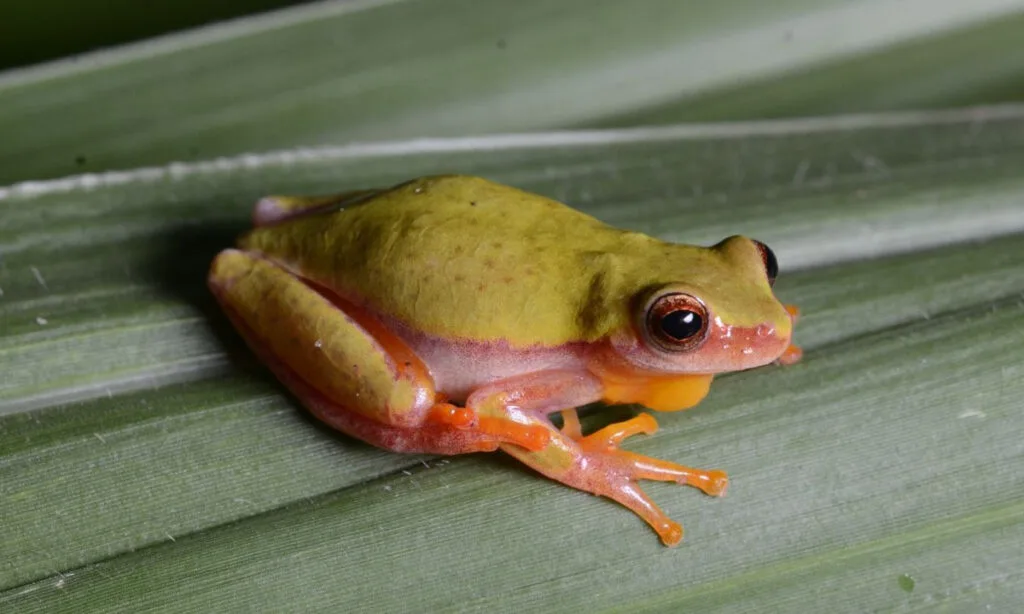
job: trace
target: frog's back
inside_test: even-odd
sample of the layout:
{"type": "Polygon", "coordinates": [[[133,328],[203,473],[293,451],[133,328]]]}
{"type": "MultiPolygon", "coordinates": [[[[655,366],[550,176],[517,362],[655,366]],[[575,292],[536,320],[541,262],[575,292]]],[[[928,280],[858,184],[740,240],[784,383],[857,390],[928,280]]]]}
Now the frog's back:
{"type": "Polygon", "coordinates": [[[616,229],[556,201],[476,177],[444,176],[422,178],[399,186],[340,212],[298,219],[274,230],[257,229],[245,240],[248,245],[285,262],[342,295],[431,335],[482,341],[504,339],[516,345],[548,345],[599,338],[620,317],[618,304],[625,310],[628,297],[608,296],[618,287],[607,279],[616,267],[607,266],[608,260],[637,242],[656,242],[647,236],[616,229]],[[612,305],[615,313],[606,313],[605,305],[612,305]]]}

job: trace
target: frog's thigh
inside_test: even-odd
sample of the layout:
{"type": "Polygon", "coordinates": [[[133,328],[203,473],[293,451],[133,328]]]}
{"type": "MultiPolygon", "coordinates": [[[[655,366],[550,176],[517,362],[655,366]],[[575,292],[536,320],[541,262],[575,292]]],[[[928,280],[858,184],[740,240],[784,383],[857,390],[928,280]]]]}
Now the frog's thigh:
{"type": "MultiPolygon", "coordinates": [[[[426,412],[434,405],[435,393],[432,381],[420,361],[398,339],[386,339],[384,345],[347,313],[297,279],[269,261],[235,250],[225,250],[214,260],[208,281],[214,293],[247,341],[286,385],[309,406],[313,390],[339,412],[352,412],[387,425],[406,427],[422,424],[426,412]]],[[[319,416],[333,424],[328,415],[319,416]]],[[[326,405],[316,403],[321,412],[326,405]]]]}
{"type": "Polygon", "coordinates": [[[337,209],[363,200],[379,193],[379,189],[343,192],[329,195],[311,196],[296,196],[274,195],[261,198],[254,207],[252,216],[255,227],[279,222],[285,219],[307,214],[313,214],[321,211],[337,209]]]}

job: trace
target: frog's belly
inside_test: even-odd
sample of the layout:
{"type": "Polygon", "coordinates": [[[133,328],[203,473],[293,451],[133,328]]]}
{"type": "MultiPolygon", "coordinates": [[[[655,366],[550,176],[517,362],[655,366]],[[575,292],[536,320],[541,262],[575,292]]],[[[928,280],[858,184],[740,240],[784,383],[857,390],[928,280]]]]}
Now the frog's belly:
{"type": "Polygon", "coordinates": [[[569,344],[555,348],[536,347],[524,349],[512,348],[506,342],[488,343],[460,341],[456,342],[413,332],[403,327],[393,329],[421,359],[428,368],[434,380],[437,391],[444,394],[453,402],[462,402],[474,390],[484,385],[520,375],[552,370],[586,370],[585,355],[586,344],[569,344]]]}

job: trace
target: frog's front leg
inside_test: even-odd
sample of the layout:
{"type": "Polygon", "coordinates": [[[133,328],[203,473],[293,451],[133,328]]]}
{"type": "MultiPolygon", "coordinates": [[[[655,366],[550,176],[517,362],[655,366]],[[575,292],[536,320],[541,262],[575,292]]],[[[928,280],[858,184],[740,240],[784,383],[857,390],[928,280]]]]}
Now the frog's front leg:
{"type": "MultiPolygon", "coordinates": [[[[780,365],[786,366],[795,364],[801,360],[803,353],[802,349],[794,344],[790,344],[779,357],[775,362],[780,365]]],[[[800,316],[800,309],[794,305],[786,304],[784,307],[790,317],[793,324],[795,325],[800,316]]]]}
{"type": "Polygon", "coordinates": [[[582,405],[603,399],[605,390],[602,382],[592,375],[572,372],[553,371],[527,375],[496,383],[475,391],[466,403],[484,415],[506,414],[512,420],[542,424],[549,430],[549,443],[541,450],[531,450],[512,444],[502,444],[503,450],[544,475],[577,489],[609,498],[627,507],[652,526],[666,545],[675,545],[682,539],[682,528],[662,511],[639,486],[638,479],[670,481],[695,487],[712,496],[723,495],[729,482],[723,471],[696,469],[630,452],[619,447],[624,440],[633,435],[654,433],[657,429],[656,421],[648,414],[642,414],[626,421],[608,426],[588,435],[582,435],[575,409],[561,410],[565,425],[560,431],[539,414],[551,413],[561,407],[582,405]]]}
{"type": "Polygon", "coordinates": [[[654,529],[665,544],[671,546],[680,543],[683,533],[682,527],[657,506],[638,484],[641,479],[674,482],[695,487],[712,496],[721,496],[725,492],[728,482],[726,474],[722,471],[697,469],[619,449],[620,442],[638,433],[651,434],[657,430],[657,423],[649,414],[641,414],[627,421],[611,425],[589,435],[576,439],[562,433],[553,433],[549,445],[542,451],[530,451],[514,445],[502,444],[503,450],[548,477],[583,491],[609,498],[623,505],[638,515],[654,529]]]}
{"type": "Polygon", "coordinates": [[[393,450],[447,454],[493,450],[501,443],[513,442],[530,449],[541,449],[548,443],[548,433],[544,426],[494,415],[479,415],[473,409],[454,406],[438,394],[427,368],[408,346],[365,311],[315,288],[267,259],[237,250],[225,250],[212,262],[208,284],[241,335],[286,386],[320,419],[340,430],[375,445],[393,450]]]}

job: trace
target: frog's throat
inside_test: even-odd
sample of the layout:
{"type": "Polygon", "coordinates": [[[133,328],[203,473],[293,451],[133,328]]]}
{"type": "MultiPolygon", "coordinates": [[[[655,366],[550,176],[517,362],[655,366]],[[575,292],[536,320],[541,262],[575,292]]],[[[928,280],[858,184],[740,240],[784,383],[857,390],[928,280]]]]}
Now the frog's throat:
{"type": "Polygon", "coordinates": [[[594,369],[595,374],[602,382],[604,393],[602,401],[609,404],[639,404],[656,411],[679,411],[693,407],[707,396],[714,374],[662,374],[647,372],[624,365],[612,365],[602,365],[594,369]]]}

